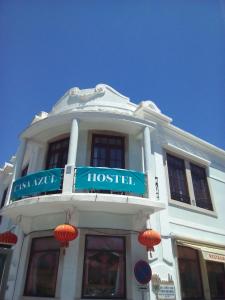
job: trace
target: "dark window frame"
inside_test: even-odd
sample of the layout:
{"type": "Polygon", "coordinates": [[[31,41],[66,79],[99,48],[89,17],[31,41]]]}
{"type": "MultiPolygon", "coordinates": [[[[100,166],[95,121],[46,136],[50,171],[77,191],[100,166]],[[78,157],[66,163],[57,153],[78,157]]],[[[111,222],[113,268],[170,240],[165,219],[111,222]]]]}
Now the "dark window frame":
{"type": "Polygon", "coordinates": [[[168,182],[170,194],[170,199],[179,203],[200,209],[204,209],[206,211],[210,212],[214,212],[214,208],[207,174],[207,167],[196,162],[190,160],[184,157],[182,157],[175,153],[169,152],[171,151],[166,151],[166,156],[168,176],[168,182]],[[187,186],[188,191],[190,199],[190,202],[180,201],[179,199],[175,199],[172,194],[171,191],[170,171],[169,169],[168,156],[170,156],[178,160],[182,160],[184,164],[184,168],[187,186]],[[204,199],[204,201],[199,200],[196,194],[196,181],[193,175],[191,168],[193,168],[193,166],[197,169],[201,170],[202,174],[204,174],[201,178],[197,178],[200,180],[204,180],[204,185],[206,193],[208,197],[208,198],[204,199]]]}
{"type": "Polygon", "coordinates": [[[184,260],[188,261],[191,259],[180,258],[178,253],[178,267],[179,273],[180,283],[181,299],[184,300],[204,300],[205,297],[204,296],[203,281],[201,268],[200,264],[200,260],[199,251],[195,249],[188,247],[178,245],[177,247],[177,251],[179,254],[179,248],[185,248],[191,250],[189,251],[194,251],[196,254],[196,263],[198,272],[200,276],[200,284],[202,296],[201,297],[197,297],[193,299],[193,297],[182,297],[182,282],[180,272],[180,267],[179,262],[184,260]]]}
{"type": "Polygon", "coordinates": [[[46,167],[46,169],[59,168],[64,168],[66,163],[67,163],[69,147],[70,137],[64,137],[66,138],[59,139],[55,141],[51,142],[49,142],[48,147],[47,157],[45,165],[46,167]],[[51,158],[58,153],[59,157],[56,164],[50,163],[51,158]],[[65,162],[64,163],[63,158],[65,154],[67,154],[66,157],[67,157],[65,162]],[[66,146],[60,146],[65,142],[66,142],[66,146]],[[57,147],[57,145],[59,145],[59,149],[53,149],[57,147]],[[54,165],[56,166],[53,166],[54,165]]]}
{"type": "Polygon", "coordinates": [[[191,162],[190,165],[191,175],[194,192],[195,198],[196,206],[210,210],[213,210],[212,201],[210,194],[209,187],[207,179],[207,177],[205,169],[191,162]],[[207,208],[204,207],[209,207],[207,208]]]}
{"type": "Polygon", "coordinates": [[[118,149],[122,150],[122,157],[120,169],[125,169],[125,137],[120,135],[114,135],[110,134],[108,135],[106,134],[94,133],[92,134],[91,149],[91,156],[90,165],[93,166],[94,164],[94,148],[97,144],[98,145],[105,149],[107,154],[106,155],[105,162],[105,166],[103,167],[109,167],[110,169],[110,160],[109,153],[110,149],[118,149]],[[109,141],[111,139],[116,139],[121,141],[121,145],[114,144],[110,144],[109,141]],[[94,141],[98,138],[104,138],[108,140],[108,142],[106,143],[96,142],[94,141]]]}
{"type": "Polygon", "coordinates": [[[212,285],[212,281],[210,281],[209,274],[209,265],[212,264],[219,266],[223,269],[224,279],[224,284],[225,282],[225,264],[221,262],[213,261],[206,261],[206,266],[208,278],[209,284],[210,296],[212,300],[221,300],[225,299],[225,284],[224,287],[224,295],[218,296],[218,295],[214,297],[213,295],[212,297],[212,289],[211,291],[212,285]]]}
{"type": "Polygon", "coordinates": [[[28,171],[29,165],[28,163],[22,170],[21,174],[21,178],[22,177],[26,176],[28,171]]]}
{"type": "MultiPolygon", "coordinates": [[[[126,250],[126,237],[122,236],[114,235],[102,235],[86,234],[85,237],[84,255],[83,264],[82,283],[82,287],[81,298],[90,299],[126,299],[127,295],[127,291],[126,287],[127,287],[126,268],[126,255],[127,257],[126,250]],[[96,238],[104,237],[115,238],[113,237],[120,238],[123,240],[123,252],[121,251],[116,250],[116,251],[124,253],[123,257],[124,269],[124,280],[123,285],[124,291],[124,295],[122,298],[121,296],[112,298],[113,297],[108,297],[100,298],[99,296],[97,297],[85,296],[84,293],[84,279],[86,274],[85,269],[85,265],[87,253],[88,252],[86,251],[91,249],[87,249],[87,241],[88,237],[98,237],[96,238]]],[[[113,250],[107,250],[110,252],[113,250]]],[[[106,251],[105,249],[104,252],[106,251]]]]}
{"type": "Polygon", "coordinates": [[[184,160],[169,153],[167,153],[167,160],[169,179],[170,189],[171,199],[178,201],[183,203],[190,204],[190,195],[188,187],[187,177],[186,173],[185,162],[184,160]],[[183,191],[175,191],[174,182],[176,183],[176,187],[179,188],[180,185],[182,190],[183,191]],[[183,178],[180,177],[182,176],[178,176],[177,172],[182,173],[183,178]],[[182,192],[184,193],[179,193],[182,192]]]}
{"type": "Polygon", "coordinates": [[[26,272],[26,277],[25,282],[23,295],[26,296],[30,297],[51,298],[55,298],[56,296],[57,283],[59,271],[60,257],[60,245],[58,249],[54,249],[36,250],[32,249],[34,248],[34,241],[40,239],[54,239],[54,237],[52,236],[46,236],[44,237],[36,237],[32,238],[31,243],[30,251],[27,269],[26,272]],[[54,296],[51,296],[31,295],[27,292],[28,285],[28,281],[31,268],[33,257],[36,253],[42,253],[40,252],[49,253],[53,253],[51,252],[58,253],[57,269],[57,273],[55,278],[54,287],[54,296]]]}
{"type": "Polygon", "coordinates": [[[5,202],[7,197],[8,188],[9,187],[5,188],[3,193],[2,196],[1,200],[0,209],[3,208],[4,204],[5,206],[5,202]]]}

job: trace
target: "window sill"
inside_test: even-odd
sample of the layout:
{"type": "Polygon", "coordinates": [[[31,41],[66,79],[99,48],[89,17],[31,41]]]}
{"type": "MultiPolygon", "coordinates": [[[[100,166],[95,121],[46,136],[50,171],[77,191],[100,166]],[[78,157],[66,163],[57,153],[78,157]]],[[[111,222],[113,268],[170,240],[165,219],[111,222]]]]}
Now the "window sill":
{"type": "Polygon", "coordinates": [[[194,212],[217,218],[218,216],[216,212],[214,211],[209,210],[202,208],[189,204],[183,203],[176,200],[170,199],[169,201],[169,205],[174,206],[180,208],[181,208],[194,212]]]}

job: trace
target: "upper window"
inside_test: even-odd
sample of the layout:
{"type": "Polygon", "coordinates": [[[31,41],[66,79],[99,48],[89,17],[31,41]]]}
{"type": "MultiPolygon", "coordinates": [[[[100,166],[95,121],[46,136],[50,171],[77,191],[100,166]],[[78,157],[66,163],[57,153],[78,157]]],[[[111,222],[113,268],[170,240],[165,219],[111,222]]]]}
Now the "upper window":
{"type": "Polygon", "coordinates": [[[34,238],[32,241],[31,250],[28,268],[25,289],[24,294],[25,296],[42,297],[55,297],[56,285],[58,269],[60,250],[60,246],[58,242],[52,237],[47,237],[43,238],[34,238]]]}
{"type": "Polygon", "coordinates": [[[187,183],[185,168],[185,165],[183,160],[175,157],[171,155],[167,154],[167,158],[169,177],[170,187],[171,197],[172,199],[187,203],[190,203],[190,199],[189,194],[187,183]]]}
{"type": "Polygon", "coordinates": [[[207,179],[206,172],[205,168],[201,167],[186,160],[179,158],[167,153],[167,162],[168,168],[169,180],[171,199],[179,201],[185,203],[190,204],[209,210],[213,210],[207,179]]]}
{"type": "Polygon", "coordinates": [[[92,148],[91,161],[91,165],[95,167],[99,167],[120,168],[125,168],[124,149],[124,137],[119,136],[115,136],[99,135],[95,134],[97,135],[93,135],[92,140],[92,148]]]}
{"type": "Polygon", "coordinates": [[[69,138],[65,138],[65,139],[60,140],[49,144],[48,152],[46,165],[46,169],[59,168],[64,168],[67,162],[68,153],[69,143],[69,138]]]}
{"type": "Polygon", "coordinates": [[[22,177],[23,177],[27,175],[29,165],[27,165],[22,169],[21,176],[22,177]]]}
{"type": "Polygon", "coordinates": [[[1,209],[5,204],[6,198],[8,190],[8,186],[4,191],[2,197],[0,207],[1,209]]]}
{"type": "Polygon", "coordinates": [[[126,297],[125,280],[125,241],[124,237],[115,236],[100,236],[88,235],[86,237],[85,250],[84,265],[83,280],[82,297],[89,299],[123,299],[126,297]]]}

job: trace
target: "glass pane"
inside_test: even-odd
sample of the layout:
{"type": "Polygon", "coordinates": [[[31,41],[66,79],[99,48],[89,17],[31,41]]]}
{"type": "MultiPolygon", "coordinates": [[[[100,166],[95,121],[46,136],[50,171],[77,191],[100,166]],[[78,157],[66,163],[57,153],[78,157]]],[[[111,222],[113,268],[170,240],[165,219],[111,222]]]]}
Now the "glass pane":
{"type": "Polygon", "coordinates": [[[122,160],[122,149],[117,149],[111,148],[109,154],[110,152],[110,160],[122,160]]]}
{"type": "Polygon", "coordinates": [[[0,289],[2,285],[3,273],[4,275],[5,265],[7,256],[6,254],[2,254],[1,252],[0,257],[0,289]]]}
{"type": "Polygon", "coordinates": [[[124,239],[120,237],[88,236],[86,240],[87,249],[88,248],[93,250],[86,249],[85,252],[84,270],[83,279],[83,297],[94,298],[107,298],[111,299],[118,298],[125,298],[125,256],[124,239]],[[114,249],[118,248],[119,251],[114,249]]]}
{"type": "Polygon", "coordinates": [[[47,159],[46,166],[47,169],[52,168],[57,168],[55,167],[62,168],[63,168],[67,162],[68,153],[69,139],[70,138],[66,138],[66,139],[61,140],[50,144],[49,147],[47,159]]]}
{"type": "Polygon", "coordinates": [[[124,149],[123,138],[119,137],[103,136],[104,137],[98,136],[93,136],[92,155],[92,159],[91,164],[92,166],[101,167],[122,168],[124,168],[124,149]],[[96,161],[99,160],[99,162],[96,161]]]}
{"type": "Polygon", "coordinates": [[[179,256],[178,260],[181,285],[181,289],[182,299],[204,299],[203,295],[202,286],[201,276],[197,251],[190,248],[178,246],[178,256],[179,256]]]}
{"type": "Polygon", "coordinates": [[[108,143],[111,145],[118,145],[116,146],[122,145],[123,139],[124,138],[118,137],[114,136],[116,137],[111,137],[108,139],[108,143]]]}
{"type": "Polygon", "coordinates": [[[38,252],[33,254],[31,259],[29,268],[28,272],[26,288],[25,295],[33,296],[46,297],[55,297],[55,290],[57,275],[59,255],[59,251],[48,251],[46,252],[38,252]]]}
{"type": "Polygon", "coordinates": [[[114,250],[123,251],[124,249],[124,242],[123,238],[119,237],[98,236],[97,236],[87,236],[87,243],[86,248],[92,250],[100,249],[103,250],[114,250]]]}
{"type": "Polygon", "coordinates": [[[169,175],[169,181],[170,185],[171,197],[172,199],[187,203],[190,203],[190,199],[187,184],[187,182],[185,170],[184,160],[175,157],[171,155],[167,154],[168,169],[169,175]]]}
{"type": "Polygon", "coordinates": [[[196,203],[197,206],[200,207],[210,210],[212,210],[212,205],[210,196],[209,191],[207,180],[204,168],[191,164],[191,172],[193,184],[194,191],[196,203]]]}
{"type": "Polygon", "coordinates": [[[97,144],[107,144],[107,137],[101,136],[95,136],[94,139],[94,143],[97,144]]]}
{"type": "Polygon", "coordinates": [[[29,262],[27,274],[26,283],[24,294],[27,296],[50,297],[54,297],[55,295],[56,284],[58,268],[59,258],[60,249],[59,244],[53,237],[48,237],[44,238],[36,238],[32,240],[31,252],[29,262]]]}
{"type": "Polygon", "coordinates": [[[59,249],[60,245],[58,241],[51,237],[47,237],[43,238],[37,238],[33,239],[32,244],[32,251],[38,251],[51,250],[55,250],[59,249]]]}
{"type": "Polygon", "coordinates": [[[207,269],[209,282],[210,288],[211,299],[225,299],[225,270],[224,265],[223,263],[211,262],[207,262],[207,269]]]}
{"type": "Polygon", "coordinates": [[[105,159],[106,155],[106,149],[98,146],[95,146],[94,150],[93,155],[94,158],[105,159]]]}

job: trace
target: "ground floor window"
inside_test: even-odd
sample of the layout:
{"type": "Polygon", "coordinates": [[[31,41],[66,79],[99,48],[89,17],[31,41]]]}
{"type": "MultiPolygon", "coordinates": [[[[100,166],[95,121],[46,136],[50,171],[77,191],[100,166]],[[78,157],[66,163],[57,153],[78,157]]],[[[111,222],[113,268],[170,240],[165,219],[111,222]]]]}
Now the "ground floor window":
{"type": "Polygon", "coordinates": [[[225,264],[211,261],[207,261],[207,270],[209,283],[210,289],[211,299],[225,299],[225,264]]]}
{"type": "Polygon", "coordinates": [[[202,286],[202,282],[199,262],[198,251],[187,247],[178,246],[178,260],[180,277],[181,289],[182,300],[200,299],[204,299],[202,286]]]}
{"type": "Polygon", "coordinates": [[[181,290],[181,294],[182,300],[186,300],[197,299],[202,300],[206,298],[203,291],[203,286],[208,299],[219,300],[225,299],[225,264],[221,262],[212,261],[204,259],[204,255],[201,254],[201,247],[199,250],[188,247],[182,246],[178,246],[178,261],[180,280],[181,290]]]}
{"type": "Polygon", "coordinates": [[[87,235],[85,243],[84,264],[83,281],[82,293],[82,297],[92,299],[96,298],[107,299],[115,299],[119,298],[121,299],[126,297],[125,272],[126,271],[125,258],[126,258],[125,239],[124,237],[112,236],[103,236],[87,235]]]}
{"type": "Polygon", "coordinates": [[[28,267],[25,287],[24,296],[47,297],[53,297],[55,296],[57,276],[58,270],[60,250],[60,246],[58,242],[52,237],[47,237],[43,238],[34,238],[32,241],[31,249],[28,267]]]}
{"type": "Polygon", "coordinates": [[[3,275],[4,275],[5,267],[6,263],[7,255],[6,253],[0,253],[0,288],[1,290],[3,275]]]}

